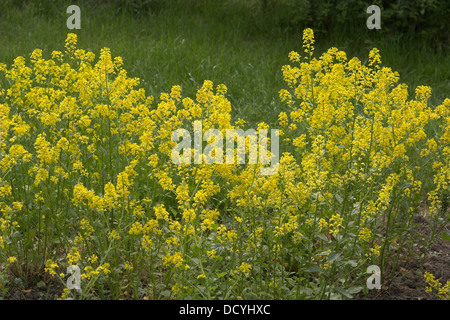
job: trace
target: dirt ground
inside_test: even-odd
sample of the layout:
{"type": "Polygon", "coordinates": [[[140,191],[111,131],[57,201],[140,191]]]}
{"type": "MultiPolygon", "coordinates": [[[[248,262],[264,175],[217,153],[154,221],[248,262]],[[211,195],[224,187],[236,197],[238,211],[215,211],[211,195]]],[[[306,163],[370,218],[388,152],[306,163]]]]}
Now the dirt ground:
{"type": "MultiPolygon", "coordinates": [[[[391,278],[383,284],[380,290],[372,289],[366,297],[359,296],[355,299],[384,300],[436,300],[437,298],[434,294],[425,292],[426,284],[423,276],[426,271],[432,274],[444,285],[450,278],[450,241],[444,241],[440,234],[436,237],[436,241],[432,244],[424,261],[422,269],[420,267],[420,262],[418,258],[407,256],[400,264],[398,269],[391,278]]],[[[415,231],[421,235],[429,235],[430,231],[430,227],[428,221],[422,216],[417,216],[415,219],[416,226],[415,231]]],[[[418,239],[415,246],[416,252],[423,252],[423,247],[418,239]]],[[[448,224],[442,232],[446,232],[450,227],[448,224]]]]}

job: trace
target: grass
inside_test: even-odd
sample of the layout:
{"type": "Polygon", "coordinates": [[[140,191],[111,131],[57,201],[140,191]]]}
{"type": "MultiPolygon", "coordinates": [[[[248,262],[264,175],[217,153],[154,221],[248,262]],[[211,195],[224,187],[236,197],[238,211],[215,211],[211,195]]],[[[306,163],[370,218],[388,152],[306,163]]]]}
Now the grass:
{"type": "MultiPolygon", "coordinates": [[[[80,47],[87,48],[98,54],[102,47],[109,47],[113,55],[122,57],[130,76],[140,78],[147,93],[154,95],[169,91],[172,85],[180,84],[186,95],[193,95],[206,78],[216,84],[223,83],[228,87],[228,96],[234,109],[233,116],[245,118],[254,123],[263,121],[273,125],[282,107],[277,93],[283,86],[281,67],[288,62],[287,54],[292,50],[301,50],[301,28],[285,28],[277,22],[283,20],[273,12],[263,12],[236,1],[209,1],[195,2],[185,1],[163,6],[152,12],[135,14],[106,5],[92,6],[85,3],[80,3],[82,24],[81,30],[73,30],[78,34],[80,47]]],[[[405,35],[391,35],[368,29],[363,25],[353,27],[351,34],[341,26],[316,37],[316,55],[333,45],[347,52],[349,57],[356,56],[365,61],[370,49],[376,47],[380,49],[383,63],[400,73],[402,82],[408,83],[410,89],[420,85],[429,85],[433,88],[432,105],[440,104],[450,90],[450,58],[443,49],[436,50],[427,44],[405,35]]],[[[66,21],[69,15],[64,11],[69,4],[59,0],[56,5],[44,7],[30,4],[18,7],[4,4],[0,14],[0,61],[9,64],[19,55],[28,55],[36,48],[42,48],[48,57],[53,50],[60,50],[68,32],[66,21]]]]}

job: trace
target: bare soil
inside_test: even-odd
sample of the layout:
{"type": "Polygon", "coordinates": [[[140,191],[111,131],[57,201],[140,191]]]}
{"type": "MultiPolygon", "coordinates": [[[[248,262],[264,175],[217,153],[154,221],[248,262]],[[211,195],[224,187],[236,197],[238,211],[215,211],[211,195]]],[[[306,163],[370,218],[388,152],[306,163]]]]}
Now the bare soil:
{"type": "Polygon", "coordinates": [[[415,225],[415,231],[419,237],[417,237],[414,246],[416,254],[403,257],[396,272],[383,284],[380,290],[370,290],[367,296],[359,296],[355,299],[378,300],[436,300],[437,298],[434,294],[426,292],[426,283],[424,279],[424,273],[428,272],[434,275],[437,280],[444,284],[450,279],[450,241],[443,241],[441,234],[450,229],[448,224],[441,233],[437,235],[434,242],[428,249],[424,257],[423,255],[426,250],[423,245],[422,240],[420,236],[429,236],[431,231],[430,224],[424,216],[418,216],[414,218],[415,225]],[[424,258],[422,268],[420,258],[422,255],[424,258]]]}

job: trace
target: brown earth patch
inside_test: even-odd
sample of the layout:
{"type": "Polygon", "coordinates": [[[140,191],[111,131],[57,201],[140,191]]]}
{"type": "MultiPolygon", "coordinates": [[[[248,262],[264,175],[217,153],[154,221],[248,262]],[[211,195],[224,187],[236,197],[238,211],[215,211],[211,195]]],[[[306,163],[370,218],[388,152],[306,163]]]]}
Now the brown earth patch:
{"type": "Polygon", "coordinates": [[[415,231],[418,236],[415,241],[414,246],[416,254],[412,256],[403,256],[396,272],[388,279],[383,284],[381,290],[370,290],[366,297],[362,295],[355,297],[355,299],[376,300],[435,300],[438,298],[432,293],[426,292],[426,284],[423,273],[428,272],[432,274],[444,285],[450,278],[450,241],[443,240],[442,233],[447,232],[450,227],[448,223],[439,233],[427,251],[422,242],[423,237],[428,237],[431,232],[431,227],[427,219],[423,216],[418,216],[414,218],[415,225],[415,231]]]}

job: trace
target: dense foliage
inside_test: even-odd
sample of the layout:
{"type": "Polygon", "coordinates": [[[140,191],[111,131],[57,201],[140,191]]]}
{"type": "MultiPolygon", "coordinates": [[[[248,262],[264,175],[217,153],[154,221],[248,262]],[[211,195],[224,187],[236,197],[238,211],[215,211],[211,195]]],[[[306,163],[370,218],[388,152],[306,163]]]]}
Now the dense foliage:
{"type": "MultiPolygon", "coordinates": [[[[278,116],[282,154],[277,174],[265,176],[259,174],[260,165],[216,164],[176,165],[171,160],[172,132],[180,127],[192,130],[194,121],[202,120],[203,130],[240,128],[247,129],[245,119],[233,123],[226,85],[205,81],[194,97],[184,97],[180,86],[173,86],[170,92],[161,94],[157,101],[138,87],[139,79],[128,77],[121,58],[114,57],[106,47],[96,60],[95,54],[78,48],[76,34],[68,34],[65,52],[54,51],[48,59],[36,48],[29,58],[17,57],[11,67],[0,63],[0,76],[6,80],[0,90],[0,248],[2,289],[6,291],[13,276],[29,284],[43,279],[61,289],[62,299],[77,293],[64,288],[67,266],[78,265],[82,271],[82,298],[245,298],[278,299],[347,298],[366,289],[367,266],[380,265],[383,278],[395,269],[401,255],[412,252],[413,216],[425,213],[435,231],[449,222],[446,200],[450,178],[450,98],[434,109],[427,102],[432,90],[424,85],[415,89],[415,98],[408,99],[408,87],[398,82],[399,74],[381,65],[381,58],[377,49],[371,51],[366,65],[356,58],[348,59],[345,52],[332,48],[318,58],[314,57],[314,35],[310,28],[303,33],[303,52],[289,53],[290,64],[282,68],[287,87],[279,91],[286,108],[278,116]]],[[[269,127],[262,121],[256,131],[269,127]]]]}

